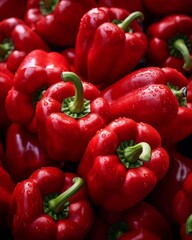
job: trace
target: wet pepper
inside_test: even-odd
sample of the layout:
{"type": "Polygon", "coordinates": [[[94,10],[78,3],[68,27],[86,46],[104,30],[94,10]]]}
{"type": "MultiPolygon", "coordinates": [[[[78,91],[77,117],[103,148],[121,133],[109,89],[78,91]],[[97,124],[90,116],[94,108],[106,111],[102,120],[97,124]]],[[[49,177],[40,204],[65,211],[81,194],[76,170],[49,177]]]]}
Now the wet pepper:
{"type": "Polygon", "coordinates": [[[113,120],[119,117],[128,117],[133,119],[136,121],[142,121],[152,125],[154,127],[160,132],[162,139],[164,143],[173,143],[181,140],[191,134],[192,130],[192,121],[191,123],[192,111],[187,106],[186,97],[187,93],[186,89],[188,82],[187,78],[181,73],[175,69],[167,67],[166,68],[150,67],[140,69],[136,70],[115,82],[101,92],[101,96],[105,98],[109,102],[110,114],[110,120],[113,120]]]}
{"type": "Polygon", "coordinates": [[[52,159],[61,162],[65,160],[73,162],[80,161],[82,155],[90,139],[95,135],[96,131],[105,126],[108,119],[108,114],[109,110],[107,101],[99,96],[100,92],[94,85],[86,82],[82,82],[80,78],[73,72],[63,72],[61,77],[63,80],[47,89],[42,99],[38,103],[36,109],[37,132],[42,146],[44,147],[52,159]]]}
{"type": "Polygon", "coordinates": [[[36,132],[35,112],[37,103],[41,98],[43,94],[43,91],[53,84],[61,80],[61,73],[70,69],[69,63],[67,61],[64,56],[56,52],[52,52],[48,53],[42,50],[33,50],[28,54],[22,62],[20,66],[15,74],[13,87],[10,90],[6,98],[6,110],[9,118],[13,122],[20,124],[24,124],[31,132],[36,132]]]}
{"type": "Polygon", "coordinates": [[[33,172],[41,167],[46,166],[56,166],[55,161],[49,158],[46,152],[40,144],[38,137],[35,133],[33,134],[22,125],[14,123],[10,125],[7,131],[5,139],[6,141],[5,156],[3,160],[3,164],[5,168],[9,173],[11,177],[14,181],[16,183],[25,179],[29,177],[33,172]]]}
{"type": "Polygon", "coordinates": [[[53,239],[57,240],[61,239],[66,240],[84,239],[84,237],[91,226],[93,221],[94,215],[92,208],[87,199],[86,191],[83,179],[72,173],[63,173],[60,169],[52,167],[45,167],[47,168],[42,168],[36,171],[27,179],[18,183],[14,190],[11,201],[9,215],[9,222],[12,233],[15,240],[22,240],[27,239],[32,240],[36,239],[53,240],[53,239]]]}
{"type": "Polygon", "coordinates": [[[111,122],[104,128],[98,131],[90,141],[80,162],[78,169],[79,175],[83,177],[87,184],[90,196],[94,203],[101,206],[108,211],[122,211],[135,205],[150,193],[156,185],[166,174],[169,164],[169,157],[166,151],[162,148],[160,135],[152,126],[144,123],[138,123],[128,118],[120,118],[111,122]]]}
{"type": "Polygon", "coordinates": [[[143,14],[138,11],[130,13],[123,9],[115,8],[100,7],[92,9],[83,16],[80,23],[79,30],[77,35],[75,48],[76,48],[74,63],[75,71],[87,81],[96,84],[101,84],[108,85],[115,81],[122,76],[134,69],[146,51],[147,41],[145,34],[144,34],[140,25],[137,20],[143,18],[143,14]]]}
{"type": "Polygon", "coordinates": [[[11,72],[15,73],[26,55],[33,50],[37,49],[41,49],[45,51],[50,51],[50,49],[46,42],[26,24],[23,20],[16,18],[9,18],[2,20],[0,23],[0,62],[5,62],[7,63],[7,67],[11,72]]]}
{"type": "Polygon", "coordinates": [[[95,0],[80,0],[82,1],[74,0],[32,0],[28,0],[26,8],[25,21],[30,27],[42,37],[51,45],[58,47],[68,47],[74,45],[81,17],[85,14],[85,12],[92,8],[96,6],[95,0]]]}
{"type": "Polygon", "coordinates": [[[172,240],[172,234],[169,226],[165,219],[161,215],[153,206],[143,201],[141,201],[133,207],[122,212],[115,213],[113,212],[108,212],[102,209],[100,209],[95,217],[94,223],[91,229],[85,239],[87,240],[91,239],[92,240],[127,240],[127,239],[131,240],[140,239],[144,240],[148,239],[153,240],[158,240],[162,239],[167,240],[172,240]]]}
{"type": "Polygon", "coordinates": [[[180,71],[184,74],[192,72],[192,17],[187,15],[176,14],[166,16],[162,19],[157,22],[151,24],[146,31],[146,33],[149,43],[147,53],[149,60],[154,64],[160,67],[170,67],[175,68],[180,71]]]}

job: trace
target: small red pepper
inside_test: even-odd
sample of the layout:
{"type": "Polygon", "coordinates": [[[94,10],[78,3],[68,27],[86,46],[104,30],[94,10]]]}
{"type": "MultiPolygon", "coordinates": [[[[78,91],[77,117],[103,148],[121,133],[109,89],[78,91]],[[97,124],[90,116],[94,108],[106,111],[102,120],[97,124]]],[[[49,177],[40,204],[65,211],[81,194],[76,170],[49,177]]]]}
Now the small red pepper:
{"type": "Polygon", "coordinates": [[[41,49],[45,51],[50,51],[50,49],[47,44],[38,34],[31,30],[31,29],[25,22],[20,19],[16,18],[7,18],[0,22],[0,62],[5,62],[7,63],[7,67],[11,72],[15,73],[26,55],[33,50],[37,49],[41,49]]]}
{"type": "Polygon", "coordinates": [[[7,129],[11,122],[9,118],[8,117],[6,110],[5,103],[8,92],[12,87],[13,85],[13,80],[14,76],[10,71],[5,68],[4,69],[1,65],[0,70],[0,111],[1,115],[0,120],[0,128],[3,132],[5,128],[6,129],[7,129]]]}
{"type": "Polygon", "coordinates": [[[69,63],[67,61],[64,56],[56,52],[52,52],[48,53],[42,50],[33,50],[28,54],[22,62],[20,66],[15,74],[13,87],[11,89],[8,93],[6,100],[6,110],[9,118],[13,122],[20,124],[25,124],[31,131],[36,132],[35,113],[37,103],[42,96],[45,89],[46,89],[53,84],[61,80],[61,73],[70,69],[69,63]]]}
{"type": "Polygon", "coordinates": [[[160,67],[171,67],[176,69],[180,71],[184,74],[192,72],[192,17],[186,15],[178,14],[178,15],[175,14],[166,16],[158,21],[151,24],[146,30],[146,34],[149,42],[148,47],[147,54],[149,61],[151,61],[153,65],[156,65],[160,67]]]}
{"type": "Polygon", "coordinates": [[[36,32],[51,45],[58,47],[70,47],[74,46],[77,33],[81,17],[90,9],[96,6],[95,0],[80,0],[82,1],[74,0],[27,0],[27,3],[25,17],[25,22],[36,32]]]}
{"type": "Polygon", "coordinates": [[[90,228],[92,224],[94,216],[93,210],[87,199],[85,186],[83,179],[72,173],[63,173],[60,169],[52,167],[45,167],[35,171],[28,179],[22,181],[17,184],[12,195],[9,214],[9,225],[15,240],[22,240],[26,239],[31,240],[38,240],[42,239],[47,240],[61,240],[77,239],[82,240],[90,228]]]}
{"type": "Polygon", "coordinates": [[[126,117],[134,119],[136,121],[141,121],[150,124],[160,132],[163,142],[165,143],[169,142],[174,143],[179,141],[191,134],[192,130],[192,123],[191,121],[192,113],[191,109],[187,108],[186,96],[187,92],[186,89],[188,82],[187,78],[181,73],[175,69],[167,67],[166,68],[150,67],[139,69],[134,71],[112,84],[101,92],[101,96],[105,98],[109,102],[110,114],[110,120],[113,120],[119,117],[126,117]]]}
{"type": "Polygon", "coordinates": [[[180,228],[181,238],[183,240],[187,240],[191,239],[192,227],[192,190],[191,192],[192,186],[192,172],[190,172],[187,176],[183,183],[182,188],[176,193],[174,198],[172,207],[173,215],[178,224],[180,224],[180,228]]]}
{"type": "Polygon", "coordinates": [[[168,169],[169,163],[169,157],[166,151],[162,148],[160,135],[152,126],[144,123],[139,123],[127,118],[120,118],[111,122],[104,128],[98,131],[90,141],[80,162],[78,169],[79,175],[83,177],[87,184],[90,196],[94,203],[101,206],[109,211],[122,211],[135,205],[150,193],[156,185],[165,175],[168,169]]]}
{"type": "Polygon", "coordinates": [[[147,39],[142,29],[136,19],[143,19],[143,14],[138,11],[131,13],[127,12],[125,9],[101,7],[99,8],[94,8],[89,11],[82,17],[77,35],[75,49],[76,49],[75,54],[74,66],[77,73],[89,82],[96,84],[101,84],[108,85],[115,81],[127,73],[133,70],[139,62],[146,51],[147,45],[147,39]]]}
{"type": "Polygon", "coordinates": [[[36,109],[37,132],[41,143],[48,153],[49,156],[54,160],[63,162],[65,160],[73,162],[80,161],[82,155],[90,139],[95,135],[96,131],[105,126],[108,119],[108,106],[107,101],[99,96],[100,92],[95,86],[89,83],[83,82],[81,80],[74,72],[62,72],[62,81],[53,85],[45,91],[43,98],[38,103],[36,109]]]}
{"type": "Polygon", "coordinates": [[[142,2],[143,8],[148,10],[149,13],[147,14],[151,14],[154,16],[160,16],[174,14],[178,13],[179,14],[192,14],[192,1],[190,0],[169,0],[165,1],[159,0],[141,0],[142,2]]]}
{"type": "Polygon", "coordinates": [[[40,144],[39,140],[37,135],[30,132],[22,125],[14,123],[10,125],[7,131],[6,137],[6,141],[5,156],[3,161],[3,165],[14,181],[16,183],[23,180],[27,178],[37,169],[44,166],[56,166],[55,161],[49,158],[47,154],[40,144]]]}
{"type": "Polygon", "coordinates": [[[0,229],[1,231],[4,229],[8,228],[8,213],[12,194],[15,187],[15,184],[11,178],[8,172],[1,166],[0,167],[0,204],[0,229]]]}
{"type": "Polygon", "coordinates": [[[159,239],[165,240],[169,240],[173,239],[170,227],[166,221],[161,215],[153,206],[146,202],[141,201],[133,207],[122,212],[118,212],[116,213],[112,212],[108,212],[100,208],[99,211],[95,217],[95,220],[92,227],[88,233],[85,239],[88,240],[131,240],[140,239],[147,240],[145,239],[152,240],[161,240],[159,239]]]}

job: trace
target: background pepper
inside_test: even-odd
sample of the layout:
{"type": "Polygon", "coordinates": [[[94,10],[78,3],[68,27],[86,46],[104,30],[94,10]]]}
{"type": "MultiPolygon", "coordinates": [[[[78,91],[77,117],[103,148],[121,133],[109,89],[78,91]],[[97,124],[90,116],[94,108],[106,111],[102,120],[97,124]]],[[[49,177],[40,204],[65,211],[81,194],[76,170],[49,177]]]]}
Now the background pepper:
{"type": "Polygon", "coordinates": [[[28,0],[27,3],[25,17],[25,22],[36,32],[52,46],[57,47],[70,47],[74,45],[79,26],[80,20],[84,13],[90,9],[96,6],[95,1],[93,0],[80,0],[82,1],[74,0],[58,0],[54,1],[52,0],[48,1],[44,0],[28,0]]]}
{"type": "Polygon", "coordinates": [[[134,69],[139,62],[146,51],[147,45],[147,40],[145,35],[143,32],[141,27],[137,21],[143,19],[143,14],[140,12],[129,13],[124,9],[100,7],[102,8],[93,8],[84,15],[81,20],[75,46],[75,56],[74,63],[75,71],[87,81],[96,84],[108,85],[124,75],[134,69]]]}
{"type": "Polygon", "coordinates": [[[166,16],[158,21],[151,24],[146,30],[146,34],[149,42],[148,47],[147,54],[149,62],[160,67],[170,67],[175,68],[185,74],[192,72],[192,57],[191,53],[192,49],[192,32],[191,28],[192,22],[192,17],[187,15],[179,14],[174,14],[166,16]]]}
{"type": "Polygon", "coordinates": [[[52,52],[48,53],[42,50],[33,50],[28,54],[22,62],[20,66],[15,74],[13,86],[8,93],[6,99],[6,109],[8,116],[12,122],[20,124],[24,124],[31,132],[36,132],[36,126],[35,117],[36,105],[39,100],[42,97],[43,91],[53,84],[61,80],[61,73],[70,69],[69,63],[67,61],[64,56],[56,52],[52,52]]]}
{"type": "Polygon", "coordinates": [[[56,164],[53,160],[49,158],[46,152],[42,147],[40,143],[37,135],[32,133],[23,126],[19,124],[14,123],[10,125],[7,131],[6,138],[6,143],[5,156],[3,160],[3,165],[14,181],[16,183],[23,180],[27,178],[36,170],[44,166],[56,166],[59,168],[60,166],[56,164]]]}
{"type": "Polygon", "coordinates": [[[92,200],[95,204],[100,206],[109,211],[122,211],[135,205],[150,193],[156,185],[166,174],[169,164],[169,157],[166,151],[161,146],[161,141],[160,136],[156,130],[150,125],[143,123],[139,123],[127,118],[120,118],[111,122],[104,128],[98,131],[88,144],[84,154],[79,164],[78,170],[78,174],[83,177],[87,184],[89,193],[92,200]]]}
{"type": "Polygon", "coordinates": [[[26,55],[33,50],[37,49],[41,49],[45,51],[50,51],[50,49],[46,42],[36,33],[29,27],[27,25],[24,21],[18,18],[12,18],[7,18],[1,21],[0,24],[0,62],[5,62],[7,63],[7,67],[11,72],[15,73],[26,55]]]}
{"type": "Polygon", "coordinates": [[[93,85],[89,83],[83,82],[81,80],[77,75],[72,72],[63,72],[62,77],[63,81],[55,84],[46,90],[42,99],[38,102],[36,110],[37,131],[41,144],[46,150],[49,156],[54,160],[61,162],[66,161],[75,162],[80,161],[82,155],[89,141],[96,132],[96,131],[105,126],[108,119],[108,105],[104,98],[99,97],[100,91],[93,85]]]}
{"type": "Polygon", "coordinates": [[[36,239],[39,240],[43,238],[45,240],[57,240],[61,239],[65,240],[74,239],[84,239],[85,235],[91,226],[93,221],[94,215],[92,208],[87,199],[85,186],[83,180],[75,174],[62,172],[60,169],[53,167],[45,167],[35,171],[28,179],[22,181],[17,184],[12,195],[9,214],[9,224],[15,240],[20,240],[27,239],[32,240],[36,239]]]}

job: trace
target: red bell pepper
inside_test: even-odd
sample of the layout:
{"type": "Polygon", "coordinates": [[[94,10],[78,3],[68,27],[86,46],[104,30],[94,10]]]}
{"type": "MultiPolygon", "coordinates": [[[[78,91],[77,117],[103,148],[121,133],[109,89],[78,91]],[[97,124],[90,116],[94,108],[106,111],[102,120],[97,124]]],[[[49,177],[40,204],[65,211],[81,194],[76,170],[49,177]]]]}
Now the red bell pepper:
{"type": "Polygon", "coordinates": [[[7,63],[7,67],[11,72],[15,73],[19,66],[22,61],[27,54],[33,50],[37,49],[41,49],[45,51],[50,51],[50,49],[47,44],[38,34],[31,30],[31,28],[27,26],[25,22],[20,19],[16,18],[8,18],[0,22],[0,62],[5,62],[7,63]]]}
{"type": "Polygon", "coordinates": [[[15,1],[11,0],[2,0],[0,6],[0,21],[1,21],[8,18],[13,17],[23,19],[25,14],[26,2],[26,0],[19,0],[15,1]]]}
{"type": "Polygon", "coordinates": [[[17,124],[13,123],[7,130],[5,146],[6,146],[5,151],[5,156],[3,161],[3,165],[14,181],[16,183],[23,180],[27,178],[37,169],[44,166],[56,166],[55,161],[49,158],[46,152],[42,147],[39,142],[37,135],[30,132],[22,125],[17,124]]]}
{"type": "Polygon", "coordinates": [[[172,212],[173,210],[173,215],[180,226],[181,238],[183,240],[191,239],[192,227],[192,190],[191,192],[192,186],[192,172],[190,172],[187,176],[183,183],[183,185],[181,189],[176,193],[174,198],[173,201],[172,212]]]}
{"type": "Polygon", "coordinates": [[[161,214],[167,221],[170,225],[172,229],[173,232],[175,232],[178,226],[173,216],[172,211],[173,200],[175,196],[175,195],[181,188],[183,183],[187,176],[192,170],[192,158],[187,157],[183,155],[178,151],[180,150],[178,146],[176,145],[177,146],[166,147],[166,149],[170,157],[170,165],[167,173],[165,176],[158,184],[152,192],[147,199],[161,214]]]}
{"type": "Polygon", "coordinates": [[[75,162],[79,161],[89,141],[96,132],[96,131],[105,126],[108,119],[108,106],[107,101],[99,96],[100,92],[95,86],[89,83],[82,82],[78,76],[72,72],[63,72],[62,77],[63,81],[55,84],[46,90],[42,99],[38,103],[36,109],[37,132],[41,143],[48,153],[48,155],[54,160],[63,162],[62,161],[66,160],[71,162],[75,162]],[[75,150],[73,149],[75,145],[75,150]]]}
{"type": "Polygon", "coordinates": [[[4,69],[1,65],[0,70],[0,115],[1,113],[0,122],[0,128],[2,132],[5,129],[7,129],[11,122],[9,118],[8,117],[6,110],[5,103],[8,92],[12,87],[13,85],[13,80],[14,76],[10,71],[5,68],[4,69]]]}
{"type": "Polygon", "coordinates": [[[69,1],[63,0],[28,0],[26,9],[25,18],[25,22],[36,32],[51,45],[58,47],[70,47],[74,46],[77,33],[81,17],[90,9],[96,6],[95,0],[80,0],[82,1],[74,0],[67,0],[69,1]]]}
{"type": "Polygon", "coordinates": [[[0,204],[0,231],[2,231],[4,229],[8,228],[8,213],[12,194],[15,187],[15,184],[6,170],[1,166],[0,167],[0,204]]]}
{"type": "Polygon", "coordinates": [[[175,14],[166,16],[158,21],[151,24],[146,30],[146,34],[149,42],[148,46],[147,55],[150,62],[154,65],[161,67],[170,67],[175,68],[180,71],[184,74],[192,72],[192,17],[186,15],[178,14],[178,15],[175,14]]]}
{"type": "Polygon", "coordinates": [[[188,108],[191,108],[192,110],[192,74],[188,79],[189,83],[188,81],[187,88],[187,104],[188,108]]]}
{"type": "Polygon", "coordinates": [[[149,13],[147,14],[152,14],[153,16],[157,16],[168,15],[177,13],[184,14],[192,14],[192,1],[190,0],[169,0],[165,1],[159,0],[141,0],[143,5],[144,9],[147,9],[149,13]]]}
{"type": "Polygon", "coordinates": [[[158,240],[162,239],[167,240],[172,240],[172,234],[169,226],[166,221],[154,207],[146,202],[142,201],[133,207],[122,212],[115,213],[113,212],[108,212],[100,208],[99,211],[95,217],[95,220],[92,227],[88,233],[85,239],[88,240],[124,240],[130,240],[141,239],[146,240],[146,239],[150,240],[155,239],[153,240],[158,240]]]}
{"type": "Polygon", "coordinates": [[[188,83],[188,79],[181,73],[175,69],[167,67],[166,68],[146,67],[132,72],[119,80],[117,82],[112,84],[101,92],[101,96],[105,98],[109,102],[110,114],[110,120],[113,120],[119,117],[126,117],[134,119],[136,121],[141,121],[150,124],[160,132],[164,144],[168,142],[173,143],[177,142],[188,136],[192,131],[192,121],[191,123],[192,113],[191,109],[187,108],[186,97],[187,92],[186,89],[188,83]]]}
{"type": "Polygon", "coordinates": [[[56,52],[52,52],[48,53],[42,50],[34,50],[28,54],[22,62],[20,66],[15,74],[13,87],[11,89],[8,93],[6,100],[6,108],[8,116],[12,122],[20,124],[25,124],[30,130],[34,132],[36,131],[35,120],[35,115],[36,105],[40,98],[41,98],[44,91],[46,89],[53,84],[61,80],[61,73],[70,69],[69,63],[67,61],[64,56],[56,52]]]}
{"type": "Polygon", "coordinates": [[[28,179],[22,181],[17,184],[12,195],[9,214],[9,225],[15,240],[22,240],[26,239],[31,240],[38,240],[42,239],[47,240],[63,240],[76,239],[83,240],[85,235],[90,228],[92,224],[94,216],[93,210],[87,199],[85,186],[82,178],[79,178],[76,174],[70,173],[63,173],[60,169],[52,167],[45,167],[35,171],[28,179]]]}
{"type": "Polygon", "coordinates": [[[166,151],[162,148],[160,135],[152,126],[144,123],[139,123],[127,118],[120,118],[111,122],[104,128],[97,132],[93,138],[90,141],[80,162],[78,169],[78,174],[84,178],[87,183],[90,196],[94,203],[110,211],[122,211],[135,205],[150,193],[156,185],[165,175],[168,169],[169,163],[169,157],[166,151]]]}
{"type": "Polygon", "coordinates": [[[80,23],[79,30],[77,35],[75,49],[76,49],[75,56],[74,66],[77,73],[89,82],[96,84],[101,84],[108,85],[115,81],[120,77],[133,70],[146,52],[147,44],[147,40],[145,35],[137,20],[143,18],[143,14],[138,11],[131,13],[127,12],[125,9],[101,7],[92,9],[83,16],[80,23]]]}
{"type": "Polygon", "coordinates": [[[104,7],[102,6],[109,7],[115,7],[124,9],[130,12],[139,11],[143,12],[143,7],[141,1],[142,0],[134,0],[136,1],[129,0],[125,1],[115,0],[97,0],[99,1],[95,1],[97,2],[97,6],[100,7],[104,7]]]}

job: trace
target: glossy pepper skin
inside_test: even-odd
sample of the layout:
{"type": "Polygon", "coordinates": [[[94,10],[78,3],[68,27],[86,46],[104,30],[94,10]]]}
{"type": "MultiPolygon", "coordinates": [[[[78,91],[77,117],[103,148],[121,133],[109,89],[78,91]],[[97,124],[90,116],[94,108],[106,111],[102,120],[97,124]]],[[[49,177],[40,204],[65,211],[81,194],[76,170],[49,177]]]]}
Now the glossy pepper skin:
{"type": "Polygon", "coordinates": [[[184,1],[176,0],[170,0],[166,1],[158,0],[155,1],[151,0],[141,0],[143,5],[143,8],[148,10],[150,15],[151,14],[157,16],[157,15],[160,16],[172,14],[177,14],[175,13],[182,14],[192,14],[192,4],[191,0],[182,0],[184,1]]]}
{"type": "Polygon", "coordinates": [[[149,42],[148,47],[147,54],[149,61],[150,61],[157,66],[162,67],[170,67],[175,68],[180,71],[184,74],[191,73],[192,71],[192,32],[191,28],[192,24],[192,17],[187,15],[181,14],[174,14],[172,15],[168,15],[156,22],[151,24],[146,30],[146,34],[149,42]]]}
{"type": "Polygon", "coordinates": [[[0,127],[1,131],[4,131],[4,129],[7,129],[11,122],[7,115],[5,103],[8,92],[12,87],[13,85],[13,81],[14,75],[8,70],[2,66],[0,66],[0,113],[1,117],[0,118],[0,127]]]}
{"type": "Polygon", "coordinates": [[[83,239],[85,235],[91,226],[93,221],[94,215],[92,208],[87,199],[86,191],[83,179],[72,173],[66,173],[57,168],[51,167],[45,167],[35,171],[28,179],[22,181],[17,184],[12,195],[9,214],[9,224],[15,240],[22,240],[27,239],[32,240],[36,239],[53,240],[53,239],[57,240],[64,239],[62,240],[83,239]]]}
{"type": "Polygon", "coordinates": [[[37,129],[39,138],[42,145],[46,150],[52,159],[60,162],[65,160],[73,162],[79,161],[90,139],[95,135],[96,131],[105,126],[108,118],[108,103],[103,98],[99,97],[100,91],[93,85],[86,82],[82,82],[80,78],[73,72],[62,72],[62,81],[51,86],[45,93],[42,99],[38,102],[36,110],[37,129]]]}
{"type": "Polygon", "coordinates": [[[163,178],[167,171],[169,164],[169,157],[166,151],[162,148],[160,134],[151,126],[144,123],[138,123],[128,118],[120,118],[111,122],[104,128],[98,131],[90,141],[80,162],[78,169],[78,174],[84,178],[87,184],[90,196],[93,202],[98,205],[109,211],[122,211],[135,205],[150,193],[159,181],[163,178]]]}
{"type": "Polygon", "coordinates": [[[125,10],[126,9],[101,7],[99,8],[93,8],[84,15],[81,20],[75,46],[76,49],[74,63],[75,71],[87,81],[96,84],[108,85],[115,81],[120,77],[133,70],[139,62],[146,50],[147,44],[147,40],[145,35],[137,20],[143,18],[143,14],[138,11],[130,13],[125,10]]]}
{"type": "Polygon", "coordinates": [[[6,137],[6,141],[5,156],[3,162],[4,167],[8,172],[15,183],[23,180],[27,178],[36,170],[44,166],[56,166],[55,161],[49,158],[46,152],[40,144],[38,137],[35,133],[33,134],[22,125],[14,123],[12,123],[7,131],[6,137]]]}
{"type": "Polygon", "coordinates": [[[11,196],[15,187],[15,184],[11,178],[8,172],[1,166],[0,167],[0,196],[1,194],[0,203],[0,229],[1,231],[4,229],[8,228],[8,220],[7,218],[10,204],[11,200],[11,196]]]}
{"type": "Polygon", "coordinates": [[[81,17],[83,16],[85,12],[92,8],[96,6],[94,0],[80,0],[82,1],[74,0],[53,0],[49,1],[43,0],[28,0],[26,8],[25,21],[28,25],[52,46],[61,47],[70,47],[74,46],[77,33],[81,17]]]}
{"type": "Polygon", "coordinates": [[[191,218],[192,210],[192,206],[191,202],[192,198],[192,191],[191,193],[192,185],[192,173],[190,172],[187,177],[184,181],[182,186],[180,190],[176,193],[173,201],[172,212],[173,210],[173,215],[178,224],[180,224],[180,229],[181,239],[184,240],[189,240],[191,239],[192,225],[191,218]]]}
{"type": "Polygon", "coordinates": [[[186,89],[188,83],[188,79],[181,73],[175,69],[167,67],[166,68],[152,67],[147,67],[145,68],[139,69],[132,72],[106,88],[101,92],[101,96],[105,98],[109,103],[110,113],[109,119],[111,121],[119,117],[128,117],[133,119],[136,121],[141,121],[150,124],[160,132],[163,143],[174,143],[179,141],[191,134],[192,128],[192,123],[191,121],[192,113],[191,109],[187,108],[186,97],[187,92],[186,89]]]}
{"type": "Polygon", "coordinates": [[[13,86],[8,93],[6,100],[6,108],[8,116],[12,122],[26,125],[31,132],[36,132],[35,113],[36,109],[36,105],[39,100],[43,96],[43,91],[53,84],[61,80],[61,73],[64,71],[68,71],[70,67],[65,57],[60,54],[56,52],[52,52],[48,53],[42,50],[34,50],[28,54],[22,62],[20,66],[15,74],[13,86]]]}
{"type": "Polygon", "coordinates": [[[169,226],[165,219],[161,215],[153,206],[148,203],[144,201],[140,201],[140,202],[131,208],[126,210],[122,212],[115,213],[106,211],[102,209],[100,209],[95,217],[93,225],[85,239],[87,240],[91,239],[92,240],[120,240],[126,239],[124,240],[130,239],[128,240],[140,239],[144,240],[149,239],[158,240],[162,239],[167,240],[172,240],[172,234],[169,226]]]}
{"type": "Polygon", "coordinates": [[[41,49],[45,51],[50,51],[50,49],[46,42],[36,33],[22,20],[18,18],[14,18],[13,17],[2,20],[0,23],[0,62],[5,62],[7,63],[7,67],[11,72],[15,73],[26,55],[30,52],[36,49],[41,49]]]}

